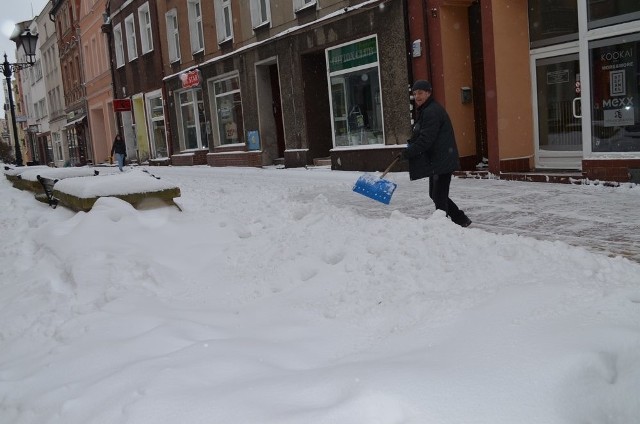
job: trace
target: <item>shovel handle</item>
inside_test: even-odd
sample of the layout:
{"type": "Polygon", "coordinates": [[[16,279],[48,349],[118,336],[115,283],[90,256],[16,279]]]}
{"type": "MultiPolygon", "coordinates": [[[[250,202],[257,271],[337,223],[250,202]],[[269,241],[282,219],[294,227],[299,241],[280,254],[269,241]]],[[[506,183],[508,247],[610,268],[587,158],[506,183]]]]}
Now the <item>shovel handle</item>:
{"type": "Polygon", "coordinates": [[[382,174],[381,173],[380,179],[384,178],[384,176],[388,173],[389,173],[392,168],[396,163],[399,159],[397,156],[396,159],[386,168],[382,174]]]}

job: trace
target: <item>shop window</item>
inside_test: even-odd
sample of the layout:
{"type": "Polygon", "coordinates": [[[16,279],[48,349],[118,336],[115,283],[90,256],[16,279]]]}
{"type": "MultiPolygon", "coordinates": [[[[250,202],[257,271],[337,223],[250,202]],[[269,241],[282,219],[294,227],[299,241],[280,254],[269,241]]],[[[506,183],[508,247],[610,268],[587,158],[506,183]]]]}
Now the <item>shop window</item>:
{"type": "Polygon", "coordinates": [[[590,43],[590,63],[592,74],[591,90],[592,94],[592,152],[640,152],[640,77],[640,33],[625,36],[595,41],[590,43]]]}
{"type": "Polygon", "coordinates": [[[615,2],[608,0],[588,0],[588,25],[589,29],[595,28],[627,22],[640,19],[640,1],[636,0],[620,0],[615,2]]]}
{"type": "Polygon", "coordinates": [[[578,39],[578,23],[577,0],[529,0],[529,23],[530,43],[532,48],[555,44],[578,39]]]}
{"type": "Polygon", "coordinates": [[[349,44],[344,45],[327,51],[327,59],[330,71],[330,90],[333,134],[334,138],[334,146],[339,147],[384,144],[380,82],[377,55],[377,39],[373,37],[349,44]]]}
{"type": "Polygon", "coordinates": [[[216,111],[217,123],[218,141],[220,145],[227,145],[232,144],[245,143],[242,106],[239,78],[237,75],[210,82],[210,92],[212,92],[214,97],[214,106],[216,111]]]}

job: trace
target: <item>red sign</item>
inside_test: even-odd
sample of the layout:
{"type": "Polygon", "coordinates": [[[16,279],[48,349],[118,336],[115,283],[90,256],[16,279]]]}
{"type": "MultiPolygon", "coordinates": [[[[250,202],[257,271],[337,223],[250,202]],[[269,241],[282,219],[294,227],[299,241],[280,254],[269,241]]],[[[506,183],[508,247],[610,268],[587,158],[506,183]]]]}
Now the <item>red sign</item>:
{"type": "Polygon", "coordinates": [[[182,84],[182,88],[191,88],[200,86],[201,82],[201,76],[200,71],[196,69],[196,70],[191,71],[181,74],[180,77],[182,84]]]}
{"type": "Polygon", "coordinates": [[[114,99],[113,102],[114,111],[117,112],[131,111],[132,110],[131,101],[130,99],[114,99]]]}

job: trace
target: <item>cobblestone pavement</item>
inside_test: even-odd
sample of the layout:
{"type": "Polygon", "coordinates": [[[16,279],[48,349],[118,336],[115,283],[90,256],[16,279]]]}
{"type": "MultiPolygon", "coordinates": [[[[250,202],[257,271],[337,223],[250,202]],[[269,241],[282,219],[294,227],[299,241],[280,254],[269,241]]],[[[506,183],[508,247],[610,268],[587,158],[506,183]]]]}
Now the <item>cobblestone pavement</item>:
{"type": "MultiPolygon", "coordinates": [[[[509,181],[488,179],[465,179],[453,178],[450,196],[468,215],[473,221],[472,227],[496,233],[523,235],[545,240],[558,240],[612,256],[621,255],[640,263],[640,187],[629,184],[618,187],[608,187],[601,185],[576,185],[509,181]]],[[[386,177],[399,183],[389,207],[332,185],[325,186],[324,193],[330,202],[350,207],[369,217],[387,217],[394,209],[414,217],[427,217],[433,212],[433,205],[428,196],[428,181],[424,180],[410,182],[406,174],[397,174],[386,177]]]]}

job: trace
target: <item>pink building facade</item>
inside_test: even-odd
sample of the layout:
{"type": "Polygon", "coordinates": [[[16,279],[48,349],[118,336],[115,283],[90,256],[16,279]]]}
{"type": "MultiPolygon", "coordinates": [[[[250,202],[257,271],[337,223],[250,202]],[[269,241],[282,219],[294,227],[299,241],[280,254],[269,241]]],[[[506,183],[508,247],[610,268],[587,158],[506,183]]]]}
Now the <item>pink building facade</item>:
{"type": "Polygon", "coordinates": [[[109,161],[111,145],[116,133],[116,124],[113,103],[112,76],[109,55],[109,48],[107,36],[102,30],[107,0],[82,0],[80,8],[80,31],[82,66],[86,90],[86,96],[88,115],[88,124],[90,129],[91,155],[90,160],[95,164],[105,163],[109,161]]]}

